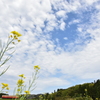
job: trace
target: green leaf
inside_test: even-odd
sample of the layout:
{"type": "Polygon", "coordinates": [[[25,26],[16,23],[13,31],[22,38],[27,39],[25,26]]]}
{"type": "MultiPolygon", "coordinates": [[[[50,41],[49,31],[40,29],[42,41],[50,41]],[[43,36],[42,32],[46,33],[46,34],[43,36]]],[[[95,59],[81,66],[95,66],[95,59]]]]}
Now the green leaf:
{"type": "Polygon", "coordinates": [[[4,69],[0,75],[1,76],[2,75],[7,71],[10,66],[9,66],[5,69],[4,69]]]}
{"type": "Polygon", "coordinates": [[[11,47],[6,50],[7,51],[13,49],[15,47],[11,47]]]}

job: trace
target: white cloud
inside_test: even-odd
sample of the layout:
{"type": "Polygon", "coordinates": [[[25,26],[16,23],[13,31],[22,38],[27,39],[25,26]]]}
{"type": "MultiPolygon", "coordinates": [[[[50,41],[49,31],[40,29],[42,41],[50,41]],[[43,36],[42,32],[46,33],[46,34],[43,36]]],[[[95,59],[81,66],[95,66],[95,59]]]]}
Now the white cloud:
{"type": "Polygon", "coordinates": [[[56,13],[56,14],[58,17],[62,17],[66,16],[66,11],[65,10],[61,10],[56,13]]]}
{"type": "Polygon", "coordinates": [[[88,0],[83,0],[87,5],[91,5],[96,2],[99,0],[90,0],[86,1],[88,0]]]}
{"type": "Polygon", "coordinates": [[[68,23],[68,25],[77,24],[75,23],[80,23],[80,20],[79,19],[76,19],[72,20],[72,21],[68,23]]]}
{"type": "Polygon", "coordinates": [[[53,87],[55,87],[55,90],[57,90],[57,88],[61,88],[59,86],[65,87],[63,86],[65,85],[69,85],[70,83],[69,82],[65,80],[60,78],[53,77],[49,78],[51,77],[48,77],[44,79],[40,79],[37,84],[39,86],[41,86],[36,88],[40,91],[40,94],[44,89],[45,91],[43,92],[51,92],[52,91],[53,93],[52,88],[53,87]],[[52,89],[47,90],[49,91],[45,90],[49,87],[52,89]],[[45,85],[44,86],[44,84],[45,84],[45,85]],[[43,88],[40,88],[41,87],[43,88]]]}
{"type": "Polygon", "coordinates": [[[64,40],[68,40],[68,38],[66,37],[64,37],[64,40]]]}
{"type": "MultiPolygon", "coordinates": [[[[11,66],[7,72],[2,76],[0,81],[10,83],[13,89],[14,87],[17,79],[17,75],[22,74],[22,73],[26,75],[26,77],[29,77],[33,71],[33,66],[38,64],[41,68],[40,73],[40,77],[37,82],[38,82],[38,84],[36,92],[38,92],[38,93],[43,91],[48,92],[48,90],[53,91],[50,89],[53,85],[54,86],[58,88],[64,86],[62,85],[66,85],[66,87],[70,84],[72,84],[67,79],[72,76],[83,79],[93,79],[98,78],[100,67],[99,69],[100,63],[99,65],[100,59],[100,42],[99,37],[100,39],[99,31],[100,33],[99,27],[98,27],[100,23],[99,12],[94,15],[94,13],[91,17],[91,24],[86,23],[78,27],[79,32],[83,32],[82,33],[82,36],[84,36],[84,38],[87,33],[90,33],[90,37],[91,36],[95,38],[89,42],[91,43],[86,44],[80,51],[81,46],[73,45],[75,44],[70,42],[68,50],[71,46],[73,52],[69,52],[60,47],[59,43],[59,39],[56,39],[57,45],[55,45],[53,41],[51,39],[51,34],[47,34],[52,30],[57,29],[64,30],[65,28],[65,21],[64,21],[67,15],[65,15],[69,12],[82,13],[81,10],[85,10],[82,8],[88,7],[88,6],[93,4],[95,2],[92,0],[92,4],[88,1],[83,2],[85,3],[84,6],[80,0],[73,1],[69,3],[67,1],[63,0],[33,0],[28,0],[30,1],[24,0],[20,1],[20,0],[15,1],[11,0],[1,0],[0,3],[0,9],[4,9],[0,11],[0,37],[5,38],[10,31],[15,30],[23,34],[21,38],[22,42],[17,45],[16,52],[15,51],[13,58],[6,64],[11,66]],[[61,77],[52,77],[57,74],[57,70],[59,69],[62,75],[61,77]],[[63,79],[63,74],[67,75],[69,77],[65,79],[63,79]],[[55,9],[56,10],[58,11],[55,12],[53,11],[52,6],[53,5],[55,9]],[[76,47],[79,51],[75,52],[74,48],[76,47]],[[43,32],[48,32],[44,36],[43,32]],[[59,21],[58,17],[62,18],[59,21]],[[44,31],[42,30],[44,27],[44,31]],[[28,31],[23,31],[26,30],[28,31]]],[[[79,23],[81,19],[76,19],[71,22],[71,24],[75,23],[79,23]]]]}
{"type": "Polygon", "coordinates": [[[65,29],[66,24],[62,19],[60,22],[60,29],[64,31],[65,29]]]}

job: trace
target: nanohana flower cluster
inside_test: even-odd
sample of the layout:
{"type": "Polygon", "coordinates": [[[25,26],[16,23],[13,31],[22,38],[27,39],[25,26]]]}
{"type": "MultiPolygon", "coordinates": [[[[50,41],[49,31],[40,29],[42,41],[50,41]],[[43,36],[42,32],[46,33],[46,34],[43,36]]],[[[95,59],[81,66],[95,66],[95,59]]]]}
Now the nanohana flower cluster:
{"type": "MultiPolygon", "coordinates": [[[[31,80],[28,81],[31,83],[29,83],[27,91],[25,88],[27,86],[23,83],[25,83],[24,79],[26,78],[24,75],[24,74],[19,75],[20,79],[19,78],[17,82],[16,95],[20,95],[24,92],[26,95],[30,94],[31,90],[31,88],[33,88],[34,82],[36,78],[37,73],[40,68],[37,64],[35,67],[34,65],[34,68],[35,72],[33,78],[32,76],[31,80]]],[[[33,90],[34,89],[32,89],[32,90],[33,90]]]]}
{"type": "Polygon", "coordinates": [[[5,91],[10,89],[8,84],[4,83],[0,83],[2,84],[2,90],[0,90],[7,93],[9,91],[5,91]]]}
{"type": "Polygon", "coordinates": [[[8,84],[2,83],[1,82],[3,90],[5,87],[8,91],[9,89],[8,84]]]}
{"type": "MultiPolygon", "coordinates": [[[[19,96],[20,100],[24,100],[26,96],[30,94],[34,89],[35,80],[37,79],[37,75],[39,71],[40,67],[37,65],[35,66],[34,67],[34,71],[35,69],[34,73],[33,73],[31,78],[30,78],[28,86],[26,85],[25,84],[25,80],[26,76],[25,78],[24,74],[19,75],[20,78],[18,79],[16,85],[18,86],[14,89],[15,95],[19,96]],[[22,95],[24,92],[25,95],[24,96],[22,95]]],[[[15,43],[16,39],[18,43],[19,42],[22,41],[18,38],[23,35],[21,34],[16,31],[13,31],[9,33],[11,33],[11,34],[8,39],[8,41],[5,47],[6,48],[1,47],[0,56],[0,67],[4,65],[10,58],[9,56],[8,58],[3,61],[5,62],[1,62],[4,55],[7,51],[11,49],[10,47],[9,49],[10,44],[13,44],[11,43],[15,44],[16,42],[15,43]]],[[[5,83],[1,83],[1,88],[0,93],[4,93],[4,92],[8,93],[9,88],[10,89],[8,84],[5,83]]],[[[9,67],[2,72],[0,72],[0,76],[4,74],[7,70],[9,67]]]]}
{"type": "MultiPolygon", "coordinates": [[[[23,35],[21,34],[16,31],[11,31],[13,32],[9,32],[13,34],[8,37],[11,38],[12,38],[18,41],[19,42],[22,40],[19,40],[19,37],[23,35]]],[[[14,44],[16,42],[11,42],[14,44]]]]}
{"type": "Polygon", "coordinates": [[[38,70],[37,71],[41,68],[37,65],[33,67],[35,68],[34,69],[38,70]]]}

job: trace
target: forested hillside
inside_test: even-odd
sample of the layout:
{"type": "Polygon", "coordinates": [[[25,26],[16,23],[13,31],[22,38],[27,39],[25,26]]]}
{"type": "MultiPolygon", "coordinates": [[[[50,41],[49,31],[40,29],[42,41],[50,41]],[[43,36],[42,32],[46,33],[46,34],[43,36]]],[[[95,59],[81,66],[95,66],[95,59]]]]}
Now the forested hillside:
{"type": "Polygon", "coordinates": [[[46,95],[45,93],[45,98],[49,98],[47,99],[52,98],[53,100],[57,100],[58,99],[59,100],[60,97],[60,100],[64,100],[64,98],[71,98],[82,97],[86,97],[86,96],[90,97],[94,100],[97,98],[100,98],[100,79],[97,79],[99,80],[90,83],[86,83],[73,86],[66,89],[57,89],[57,92],[54,91],[52,94],[47,93],[46,95]]]}

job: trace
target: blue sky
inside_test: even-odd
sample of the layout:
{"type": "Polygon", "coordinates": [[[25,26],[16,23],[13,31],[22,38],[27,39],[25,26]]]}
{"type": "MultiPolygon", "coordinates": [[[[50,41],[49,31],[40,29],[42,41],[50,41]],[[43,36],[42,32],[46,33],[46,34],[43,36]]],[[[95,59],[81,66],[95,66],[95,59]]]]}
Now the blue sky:
{"type": "Polygon", "coordinates": [[[31,93],[44,93],[48,92],[50,93],[59,88],[64,88],[64,89],[77,84],[81,84],[87,82],[92,82],[95,80],[99,79],[100,71],[100,15],[100,0],[27,0],[16,0],[18,1],[12,0],[0,0],[0,9],[2,9],[0,12],[0,38],[4,42],[6,41],[7,37],[7,35],[11,33],[9,32],[14,30],[17,31],[23,35],[23,36],[19,38],[21,39],[21,43],[17,45],[16,50],[16,51],[13,56],[10,60],[5,66],[9,65],[11,66],[7,72],[0,78],[0,83],[4,82],[9,84],[11,88],[12,89],[8,92],[11,94],[13,93],[13,90],[16,85],[16,83],[19,74],[23,74],[27,77],[26,82],[27,83],[33,71],[33,66],[38,64],[41,68],[38,80],[36,81],[37,85],[37,88],[31,93]]]}

